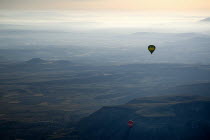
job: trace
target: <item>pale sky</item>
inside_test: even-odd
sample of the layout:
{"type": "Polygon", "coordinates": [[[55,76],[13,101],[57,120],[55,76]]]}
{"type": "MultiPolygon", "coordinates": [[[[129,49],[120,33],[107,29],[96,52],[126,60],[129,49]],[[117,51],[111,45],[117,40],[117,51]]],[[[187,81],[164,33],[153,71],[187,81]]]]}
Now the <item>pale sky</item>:
{"type": "Polygon", "coordinates": [[[50,9],[59,10],[76,10],[74,9],[81,10],[134,10],[155,11],[210,11],[210,0],[0,0],[0,9],[12,9],[17,10],[15,9],[42,10],[46,10],[50,9]]]}

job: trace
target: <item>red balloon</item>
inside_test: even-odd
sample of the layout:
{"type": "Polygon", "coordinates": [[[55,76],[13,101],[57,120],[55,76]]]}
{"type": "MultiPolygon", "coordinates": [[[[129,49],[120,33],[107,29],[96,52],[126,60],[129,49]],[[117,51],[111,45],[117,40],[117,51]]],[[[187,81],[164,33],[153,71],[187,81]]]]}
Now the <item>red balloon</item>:
{"type": "Polygon", "coordinates": [[[130,120],[128,122],[128,127],[132,128],[134,124],[134,121],[130,120]]]}

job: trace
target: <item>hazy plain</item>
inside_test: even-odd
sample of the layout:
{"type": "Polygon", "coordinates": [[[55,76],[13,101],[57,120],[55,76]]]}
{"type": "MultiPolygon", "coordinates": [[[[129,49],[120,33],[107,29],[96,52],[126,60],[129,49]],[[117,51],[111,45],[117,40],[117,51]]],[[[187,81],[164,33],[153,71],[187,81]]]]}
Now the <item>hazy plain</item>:
{"type": "Polygon", "coordinates": [[[208,21],[201,21],[208,17],[209,13],[190,13],[186,14],[180,13],[159,13],[131,12],[81,11],[1,11],[0,18],[0,46],[2,59],[11,60],[27,60],[34,57],[38,57],[48,59],[65,59],[93,63],[138,63],[190,63],[209,64],[209,49],[208,44],[210,44],[210,25],[208,21]],[[152,56],[148,54],[147,47],[149,44],[153,44],[157,46],[157,50],[152,56]]]}

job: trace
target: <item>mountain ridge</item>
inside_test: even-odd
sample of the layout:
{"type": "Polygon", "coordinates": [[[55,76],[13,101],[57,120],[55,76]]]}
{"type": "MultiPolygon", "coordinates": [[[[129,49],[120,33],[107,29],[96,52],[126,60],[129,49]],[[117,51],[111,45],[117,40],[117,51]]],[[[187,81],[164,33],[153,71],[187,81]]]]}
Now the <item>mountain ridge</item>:
{"type": "Polygon", "coordinates": [[[210,136],[208,132],[210,132],[210,122],[208,118],[210,116],[210,112],[208,109],[210,106],[210,97],[192,96],[182,96],[177,96],[148,97],[135,99],[127,103],[127,104],[102,108],[81,121],[79,127],[80,132],[83,140],[120,140],[124,139],[127,132],[129,128],[126,124],[128,120],[134,120],[134,127],[130,129],[129,136],[125,139],[130,140],[136,140],[143,139],[148,140],[161,139],[166,140],[170,139],[175,140],[189,140],[187,139],[195,140],[202,139],[207,140],[210,136]],[[145,99],[154,101],[152,102],[154,103],[148,102],[145,103],[145,99]]]}
{"type": "Polygon", "coordinates": [[[210,22],[210,17],[208,17],[206,18],[201,20],[201,22],[210,22]]]}

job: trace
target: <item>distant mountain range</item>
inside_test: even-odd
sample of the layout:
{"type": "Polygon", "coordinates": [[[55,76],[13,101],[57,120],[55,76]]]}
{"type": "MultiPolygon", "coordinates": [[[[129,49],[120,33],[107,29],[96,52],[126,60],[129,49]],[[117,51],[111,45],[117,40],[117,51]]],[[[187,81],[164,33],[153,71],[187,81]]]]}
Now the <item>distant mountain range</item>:
{"type": "Polygon", "coordinates": [[[210,22],[210,17],[208,17],[206,18],[200,21],[205,22],[210,22]]]}
{"type": "Polygon", "coordinates": [[[209,111],[210,103],[210,98],[195,96],[161,96],[159,97],[147,97],[135,99],[123,105],[115,106],[104,107],[81,121],[79,125],[80,132],[83,140],[209,140],[210,136],[210,109],[209,111]],[[127,125],[128,120],[134,120],[134,127],[130,129],[127,125]]]}
{"type": "Polygon", "coordinates": [[[27,61],[25,62],[28,63],[34,64],[32,63],[36,64],[38,63],[42,63],[46,62],[46,61],[39,58],[33,58],[27,61]]]}
{"type": "Polygon", "coordinates": [[[27,61],[26,62],[26,63],[31,64],[71,64],[72,62],[68,60],[59,60],[47,61],[40,58],[33,58],[27,61]]]}

